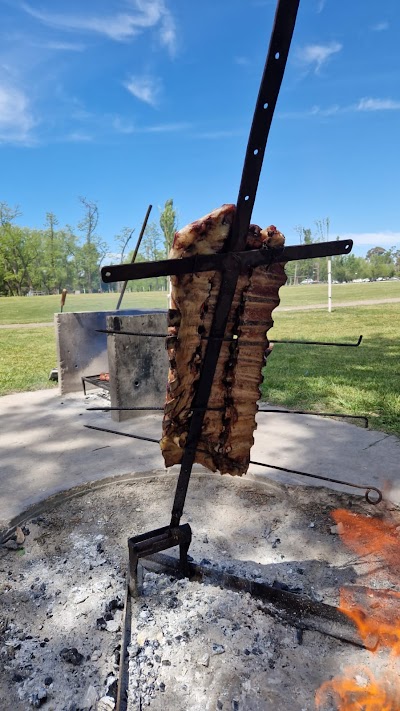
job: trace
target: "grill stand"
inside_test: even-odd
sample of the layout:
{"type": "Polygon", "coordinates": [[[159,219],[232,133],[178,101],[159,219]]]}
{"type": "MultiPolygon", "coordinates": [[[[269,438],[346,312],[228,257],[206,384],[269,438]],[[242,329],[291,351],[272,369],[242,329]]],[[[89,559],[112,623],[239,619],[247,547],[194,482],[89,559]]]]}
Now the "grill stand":
{"type": "Polygon", "coordinates": [[[128,583],[130,594],[134,597],[140,595],[143,582],[143,568],[140,562],[140,558],[157,553],[167,549],[179,546],[179,568],[180,572],[183,577],[189,577],[188,556],[188,551],[192,537],[192,532],[189,524],[183,524],[175,527],[169,526],[154,530],[128,539],[129,561],[129,579],[128,583]]]}

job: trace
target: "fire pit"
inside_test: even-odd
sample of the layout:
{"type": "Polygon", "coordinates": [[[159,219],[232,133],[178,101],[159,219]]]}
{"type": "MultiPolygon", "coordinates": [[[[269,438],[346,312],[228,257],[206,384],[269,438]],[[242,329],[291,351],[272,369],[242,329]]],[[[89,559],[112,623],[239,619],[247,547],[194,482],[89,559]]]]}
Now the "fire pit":
{"type": "MultiPolygon", "coordinates": [[[[185,711],[201,709],[258,710],[270,708],[312,711],[315,692],[325,681],[353,666],[353,678],[361,690],[369,681],[362,667],[373,661],[374,674],[386,669],[384,651],[375,655],[359,646],[332,637],[327,623],[324,631],[302,630],[287,621],[286,614],[245,592],[226,590],[216,583],[224,575],[240,577],[310,601],[310,605],[338,605],[340,588],[360,585],[372,587],[381,582],[373,560],[355,555],[342,544],[331,512],[340,508],[368,516],[372,508],[363,500],[323,489],[310,489],[193,473],[187,514],[197,533],[192,545],[193,557],[213,573],[213,581],[200,583],[145,571],[143,596],[133,600],[126,683],[127,709],[170,709],[185,711]]],[[[58,711],[84,709],[102,711],[115,708],[123,627],[123,607],[127,570],[126,539],[144,528],[149,519],[156,528],[164,519],[173,499],[176,476],[158,471],[71,491],[56,508],[49,501],[41,515],[20,522],[25,540],[11,541],[1,549],[1,650],[3,670],[0,691],[3,711],[26,711],[33,707],[58,711]]],[[[381,504],[373,510],[376,516],[389,515],[392,519],[399,514],[381,504]]]]}

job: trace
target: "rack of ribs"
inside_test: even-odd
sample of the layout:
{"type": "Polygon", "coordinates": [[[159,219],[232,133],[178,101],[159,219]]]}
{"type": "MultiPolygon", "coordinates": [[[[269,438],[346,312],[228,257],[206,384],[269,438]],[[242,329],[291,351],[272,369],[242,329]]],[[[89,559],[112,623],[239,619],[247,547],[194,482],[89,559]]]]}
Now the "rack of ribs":
{"type": "MultiPolygon", "coordinates": [[[[269,344],[266,332],[273,326],[272,311],[279,303],[279,289],[286,281],[284,265],[277,263],[269,266],[264,265],[248,270],[239,276],[215,373],[209,401],[196,451],[195,461],[214,471],[218,470],[223,474],[241,475],[247,472],[256,424],[257,402],[260,396],[259,386],[262,381],[262,369],[269,344]]],[[[197,384],[217,301],[221,279],[221,271],[211,271],[172,277],[171,308],[168,313],[168,333],[166,345],[169,359],[169,369],[161,448],[167,468],[181,461],[187,438],[191,405],[197,384]]],[[[169,258],[174,258],[221,252],[228,237],[235,211],[235,205],[227,204],[176,232],[169,258]]],[[[273,225],[265,229],[250,224],[245,249],[284,246],[284,237],[273,225]]]]}

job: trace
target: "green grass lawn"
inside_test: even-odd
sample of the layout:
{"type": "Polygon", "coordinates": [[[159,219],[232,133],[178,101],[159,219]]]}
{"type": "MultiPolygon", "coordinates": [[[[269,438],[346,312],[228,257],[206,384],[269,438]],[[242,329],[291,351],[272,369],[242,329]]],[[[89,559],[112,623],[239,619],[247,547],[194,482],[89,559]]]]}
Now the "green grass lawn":
{"type": "Polygon", "coordinates": [[[27,329],[8,329],[0,330],[0,396],[13,392],[32,390],[54,387],[55,383],[48,380],[51,369],[57,367],[57,362],[54,329],[49,327],[27,329]]]}
{"type": "MultiPolygon", "coordinates": [[[[22,297],[0,297],[0,324],[27,323],[44,323],[53,321],[54,313],[60,312],[60,295],[50,296],[22,297]]],[[[115,310],[118,299],[118,294],[112,293],[104,293],[102,294],[68,294],[64,308],[64,312],[98,311],[115,310]]],[[[127,292],[124,296],[121,308],[152,309],[167,309],[167,292],[127,292]]]]}
{"type": "MultiPolygon", "coordinates": [[[[351,301],[360,301],[374,299],[400,298],[400,281],[396,282],[386,282],[372,282],[353,284],[354,283],[332,285],[332,296],[333,306],[334,308],[335,302],[340,303],[351,301]]],[[[307,285],[289,286],[283,287],[280,291],[282,306],[310,305],[320,303],[327,303],[327,284],[317,284],[313,285],[307,285]]]]}
{"type": "Polygon", "coordinates": [[[290,408],[370,416],[370,427],[400,434],[400,303],[370,306],[343,308],[329,315],[324,311],[289,313],[282,312],[275,316],[275,326],[270,332],[270,338],[283,339],[333,340],[355,342],[360,334],[364,337],[359,348],[324,347],[277,344],[274,348],[264,372],[265,379],[262,388],[263,398],[271,403],[290,408]]]}
{"type": "MultiPolygon", "coordinates": [[[[335,340],[355,342],[361,333],[364,337],[360,348],[314,347],[277,344],[268,360],[262,392],[268,402],[290,408],[370,416],[370,427],[400,435],[400,340],[399,335],[400,307],[399,303],[372,306],[343,308],[329,315],[326,311],[282,312],[274,314],[276,324],[270,334],[271,338],[282,339],[335,340]]],[[[56,357],[53,327],[0,330],[0,394],[51,387],[48,377],[51,369],[56,366],[56,357]]]]}
{"type": "MultiPolygon", "coordinates": [[[[18,297],[0,297],[0,324],[47,322],[52,322],[54,313],[60,311],[60,295],[54,296],[18,297]]],[[[400,298],[400,282],[373,282],[360,284],[341,284],[332,286],[333,303],[357,300],[391,298],[400,298]]],[[[282,288],[280,292],[282,306],[290,306],[309,305],[327,302],[327,285],[302,285],[282,288]]],[[[118,294],[68,294],[64,311],[80,311],[115,310],[118,298],[118,294]]],[[[167,305],[167,292],[127,292],[122,303],[123,308],[134,308],[143,309],[150,308],[165,309],[167,305]]]]}

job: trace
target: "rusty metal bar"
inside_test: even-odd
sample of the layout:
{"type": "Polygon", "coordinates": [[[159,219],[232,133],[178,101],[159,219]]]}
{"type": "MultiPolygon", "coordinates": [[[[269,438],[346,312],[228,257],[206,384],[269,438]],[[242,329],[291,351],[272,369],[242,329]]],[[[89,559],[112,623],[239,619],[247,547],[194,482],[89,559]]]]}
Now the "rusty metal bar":
{"type": "MultiPolygon", "coordinates": [[[[131,261],[131,265],[135,262],[141,243],[147,224],[148,220],[152,207],[151,203],[148,207],[137,242],[131,261]]],[[[126,279],[123,284],[119,297],[117,305],[116,310],[119,311],[124,294],[128,283],[129,279],[126,279]]]]}
{"type": "MultiPolygon", "coordinates": [[[[368,485],[362,485],[356,484],[343,480],[339,480],[318,475],[299,471],[277,466],[250,460],[249,464],[298,475],[347,486],[353,488],[365,490],[365,498],[368,503],[374,505],[379,504],[383,498],[383,494],[378,488],[368,485]],[[377,498],[371,498],[370,493],[375,492],[377,498]]],[[[108,433],[115,434],[159,444],[159,440],[132,434],[89,425],[84,425],[86,428],[100,431],[108,433]]],[[[205,451],[196,447],[196,451],[205,451]]]]}
{"type": "MultiPolygon", "coordinates": [[[[363,337],[361,334],[356,343],[335,342],[310,341],[287,339],[282,340],[274,339],[268,339],[268,343],[277,344],[285,344],[308,345],[326,346],[357,347],[361,344],[363,337]]],[[[161,333],[146,333],[123,330],[119,331],[110,329],[96,329],[96,332],[103,333],[110,335],[124,335],[144,337],[165,338],[175,338],[174,335],[161,333]]],[[[234,340],[240,340],[240,335],[235,338],[223,336],[220,340],[227,342],[230,342],[234,340]]],[[[201,335],[201,340],[210,340],[209,336],[201,335]]],[[[246,341],[246,345],[250,342],[246,341]]]]}
{"type": "MultiPolygon", "coordinates": [[[[263,265],[337,255],[350,254],[353,244],[352,240],[348,239],[279,248],[263,248],[252,250],[244,250],[245,242],[235,246],[234,251],[228,251],[207,255],[197,255],[189,257],[134,264],[111,265],[103,267],[101,271],[102,279],[105,283],[112,283],[117,281],[193,273],[208,271],[225,271],[235,269],[238,273],[263,265]],[[233,261],[232,257],[233,253],[235,257],[233,261]]],[[[238,204],[235,218],[238,213],[239,203],[238,204]]],[[[237,221],[241,221],[240,213],[237,221]]]]}

